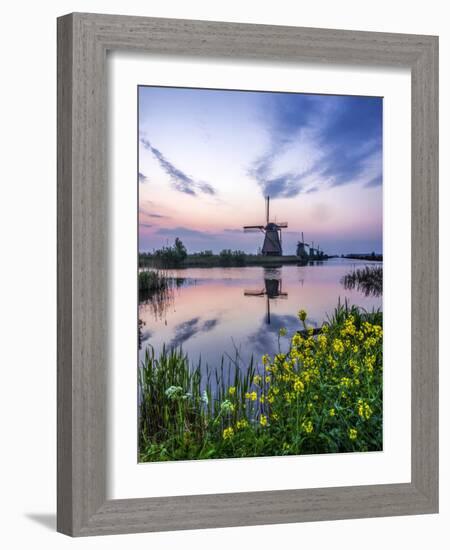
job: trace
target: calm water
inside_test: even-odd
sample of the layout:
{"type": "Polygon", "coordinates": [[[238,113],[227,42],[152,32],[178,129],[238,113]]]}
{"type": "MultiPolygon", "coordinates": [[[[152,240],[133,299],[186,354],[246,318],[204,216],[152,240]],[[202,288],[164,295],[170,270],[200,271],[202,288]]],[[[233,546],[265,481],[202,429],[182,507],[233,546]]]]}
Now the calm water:
{"type": "Polygon", "coordinates": [[[339,298],[369,310],[382,307],[382,296],[366,296],[357,290],[345,289],[340,279],[355,267],[369,265],[363,261],[332,259],[316,265],[300,266],[284,266],[277,268],[249,267],[237,268],[191,268],[180,270],[171,270],[165,273],[177,278],[177,285],[172,291],[140,298],[139,317],[143,321],[141,359],[148,345],[153,346],[158,354],[164,344],[169,348],[181,346],[193,362],[201,361],[212,367],[219,365],[222,356],[235,358],[237,350],[243,363],[247,365],[251,354],[259,362],[264,353],[274,354],[278,349],[278,331],[282,326],[292,335],[300,326],[296,314],[300,308],[308,312],[308,326],[319,326],[333,310],[339,298]]]}

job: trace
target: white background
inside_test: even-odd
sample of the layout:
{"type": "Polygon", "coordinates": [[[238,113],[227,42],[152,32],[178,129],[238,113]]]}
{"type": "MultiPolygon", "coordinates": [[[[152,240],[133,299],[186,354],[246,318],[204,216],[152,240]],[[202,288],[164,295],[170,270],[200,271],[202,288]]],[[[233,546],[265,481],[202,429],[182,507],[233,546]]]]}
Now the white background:
{"type": "Polygon", "coordinates": [[[109,498],[129,498],[287,489],[406,482],[410,481],[410,318],[410,272],[411,250],[403,243],[410,240],[410,138],[411,132],[410,71],[403,69],[348,67],[327,67],[305,64],[287,65],[240,62],[238,66],[230,60],[180,60],[118,52],[111,55],[108,62],[109,128],[121,130],[109,132],[109,174],[111,190],[112,220],[110,224],[112,260],[110,266],[113,281],[110,289],[111,323],[110,376],[108,405],[109,435],[108,456],[112,460],[109,469],[109,498]],[[383,96],[383,227],[386,236],[383,243],[384,265],[383,311],[384,319],[383,452],[354,453],[249,459],[238,459],[137,464],[137,436],[136,371],[123,366],[135,364],[137,335],[136,312],[137,307],[136,254],[137,189],[123,184],[136,179],[137,83],[164,85],[294,91],[383,96]],[[402,232],[397,231],[398,214],[402,209],[402,232]]]}
{"type": "MultiPolygon", "coordinates": [[[[110,0],[108,4],[98,1],[18,2],[2,5],[1,57],[2,85],[0,89],[1,173],[0,227],[2,260],[0,309],[1,313],[2,370],[0,404],[1,432],[1,541],[4,548],[41,547],[51,548],[141,548],[145,545],[158,548],[272,548],[279,545],[321,548],[370,548],[393,547],[399,539],[407,548],[447,548],[450,515],[449,480],[450,445],[449,436],[449,399],[444,399],[449,389],[448,359],[441,353],[441,514],[433,516],[371,519],[292,525],[254,527],[71,540],[54,532],[55,512],[56,312],[55,278],[56,268],[55,240],[56,234],[56,39],[55,16],[72,11],[83,11],[295,25],[362,30],[440,34],[441,156],[441,249],[449,249],[449,169],[450,127],[448,99],[450,95],[450,27],[444,3],[436,0],[400,2],[381,0],[375,2],[319,0],[310,4],[283,0],[273,2],[229,0],[225,2],[169,0],[159,3],[110,0]]],[[[441,281],[449,281],[449,260],[446,254],[441,260],[441,281]]],[[[441,285],[442,313],[449,304],[449,286],[441,285]]],[[[448,318],[442,314],[441,335],[446,336],[450,330],[448,318]]]]}

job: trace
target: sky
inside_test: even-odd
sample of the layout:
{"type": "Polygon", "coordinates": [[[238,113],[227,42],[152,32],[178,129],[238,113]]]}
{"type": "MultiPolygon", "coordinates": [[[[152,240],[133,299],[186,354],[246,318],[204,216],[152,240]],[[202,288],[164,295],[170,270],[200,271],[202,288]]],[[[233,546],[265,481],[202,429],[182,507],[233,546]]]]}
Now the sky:
{"type": "Polygon", "coordinates": [[[225,248],[238,249],[255,254],[263,242],[263,233],[244,233],[243,226],[265,224],[265,196],[270,195],[270,221],[287,222],[288,226],[282,233],[284,254],[294,254],[302,231],[306,242],[317,245],[328,254],[382,252],[382,98],[372,97],[178,88],[139,86],[139,168],[139,251],[150,251],[171,243],[179,236],[190,253],[209,249],[216,253],[225,248]]]}

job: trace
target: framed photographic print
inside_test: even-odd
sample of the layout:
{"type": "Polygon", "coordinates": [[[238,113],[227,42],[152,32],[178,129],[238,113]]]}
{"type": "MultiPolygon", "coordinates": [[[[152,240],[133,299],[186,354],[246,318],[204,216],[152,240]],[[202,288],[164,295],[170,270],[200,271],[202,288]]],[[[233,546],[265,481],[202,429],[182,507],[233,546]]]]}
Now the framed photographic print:
{"type": "Polygon", "coordinates": [[[437,219],[438,106],[437,37],[85,14],[70,14],[58,19],[58,530],[72,536],[260,524],[438,512],[437,219]]]}

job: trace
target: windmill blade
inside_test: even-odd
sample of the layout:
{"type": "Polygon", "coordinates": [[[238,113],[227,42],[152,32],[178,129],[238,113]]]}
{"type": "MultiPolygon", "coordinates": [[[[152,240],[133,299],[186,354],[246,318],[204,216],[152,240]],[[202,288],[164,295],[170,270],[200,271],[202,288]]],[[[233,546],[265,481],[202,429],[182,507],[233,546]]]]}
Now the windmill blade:
{"type": "Polygon", "coordinates": [[[264,231],[264,226],[260,225],[256,225],[258,226],[243,226],[244,232],[251,232],[264,231]]]}
{"type": "Polygon", "coordinates": [[[261,297],[265,295],[265,290],[244,290],[244,295],[246,296],[261,297]]]}
{"type": "Polygon", "coordinates": [[[276,225],[280,228],[287,228],[288,226],[288,222],[276,222],[276,225]]]}

